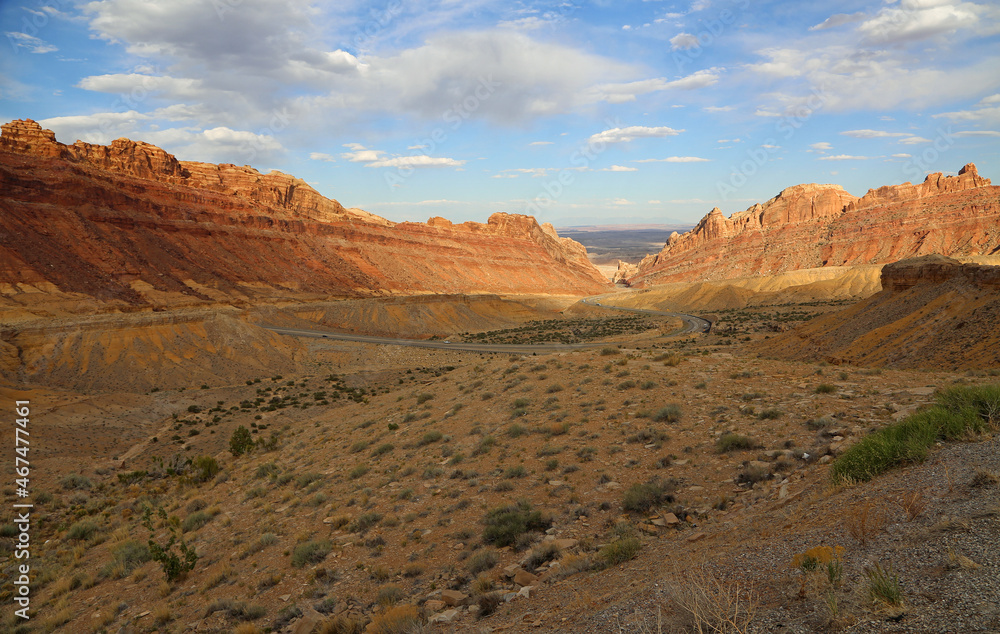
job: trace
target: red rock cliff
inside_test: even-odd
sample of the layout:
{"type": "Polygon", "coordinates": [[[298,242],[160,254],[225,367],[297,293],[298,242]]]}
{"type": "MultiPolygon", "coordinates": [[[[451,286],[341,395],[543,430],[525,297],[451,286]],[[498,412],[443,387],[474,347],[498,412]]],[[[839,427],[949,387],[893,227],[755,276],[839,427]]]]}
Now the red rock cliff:
{"type": "Polygon", "coordinates": [[[252,168],[179,161],[156,146],[120,138],[108,146],[57,143],[53,133],[28,120],[3,124],[0,145],[0,294],[8,305],[20,303],[27,288],[135,305],[235,301],[298,296],[358,296],[389,293],[526,293],[589,294],[603,291],[610,284],[588,261],[583,247],[527,216],[494,214],[487,223],[395,223],[324,197],[305,182],[280,172],[261,174],[252,168]]]}
{"type": "Polygon", "coordinates": [[[637,287],[676,281],[703,281],[772,274],[798,269],[861,264],[878,264],[930,253],[949,255],[979,255],[1000,250],[1000,189],[978,175],[974,164],[968,164],[954,178],[932,173],[919,186],[908,183],[871,190],[863,198],[856,198],[836,185],[800,185],[784,189],[777,197],[726,218],[718,208],[711,210],[691,232],[671,235],[661,252],[645,257],[627,281],[637,287]]]}

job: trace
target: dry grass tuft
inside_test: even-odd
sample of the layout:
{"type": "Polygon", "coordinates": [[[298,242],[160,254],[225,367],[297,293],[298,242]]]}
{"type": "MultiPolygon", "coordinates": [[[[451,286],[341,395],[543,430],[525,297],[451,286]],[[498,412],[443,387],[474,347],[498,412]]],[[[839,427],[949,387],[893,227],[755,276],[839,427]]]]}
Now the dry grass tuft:
{"type": "Polygon", "coordinates": [[[844,522],[846,528],[851,537],[855,539],[862,547],[866,547],[870,539],[882,531],[886,523],[886,513],[869,500],[865,502],[855,505],[846,512],[844,522]]]}
{"type": "Polygon", "coordinates": [[[699,633],[712,632],[723,634],[743,634],[748,632],[760,606],[758,596],[752,586],[724,580],[705,566],[697,566],[676,574],[665,582],[665,590],[683,627],[690,631],[699,633]]]}
{"type": "Polygon", "coordinates": [[[922,491],[910,491],[904,493],[897,502],[905,513],[907,522],[912,522],[923,514],[927,503],[922,491]]]}

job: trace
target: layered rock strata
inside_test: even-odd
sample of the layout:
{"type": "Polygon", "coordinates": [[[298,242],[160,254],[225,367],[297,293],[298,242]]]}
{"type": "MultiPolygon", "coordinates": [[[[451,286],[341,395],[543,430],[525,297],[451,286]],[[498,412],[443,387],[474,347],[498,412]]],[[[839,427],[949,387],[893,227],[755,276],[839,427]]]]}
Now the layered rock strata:
{"type": "Polygon", "coordinates": [[[644,257],[635,273],[625,278],[631,286],[642,287],[670,282],[718,280],[820,267],[880,264],[932,253],[959,256],[983,255],[1000,251],[1000,188],[978,175],[975,165],[970,163],[955,176],[947,177],[940,173],[930,174],[921,185],[907,183],[870,190],[866,195],[858,199],[836,185],[799,185],[785,189],[773,199],[727,217],[716,207],[692,230],[684,234],[673,233],[659,254],[644,257]]]}
{"type": "Polygon", "coordinates": [[[427,293],[593,294],[607,289],[608,282],[588,260],[584,247],[527,216],[495,213],[484,223],[453,224],[440,218],[423,223],[396,223],[326,198],[300,179],[276,171],[263,175],[252,168],[181,161],[156,146],[120,138],[107,147],[79,142],[66,146],[32,120],[3,124],[0,147],[0,299],[9,308],[39,304],[28,295],[41,295],[126,308],[245,302],[266,299],[318,298],[427,293]]]}

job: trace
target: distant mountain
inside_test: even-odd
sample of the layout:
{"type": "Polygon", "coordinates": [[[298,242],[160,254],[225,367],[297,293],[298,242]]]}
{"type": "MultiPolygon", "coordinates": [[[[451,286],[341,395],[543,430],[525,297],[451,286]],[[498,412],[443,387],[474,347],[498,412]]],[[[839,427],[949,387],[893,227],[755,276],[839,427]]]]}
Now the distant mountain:
{"type": "Polygon", "coordinates": [[[645,257],[636,268],[623,268],[619,274],[630,286],[643,287],[676,281],[697,282],[776,274],[795,270],[832,266],[884,264],[911,257],[935,253],[950,256],[986,255],[1000,252],[1000,188],[978,175],[975,165],[969,163],[954,178],[932,173],[920,185],[904,184],[871,190],[859,199],[836,185],[806,184],[787,188],[772,199],[726,218],[717,207],[704,217],[694,229],[684,234],[673,233],[658,254],[645,257]]]}

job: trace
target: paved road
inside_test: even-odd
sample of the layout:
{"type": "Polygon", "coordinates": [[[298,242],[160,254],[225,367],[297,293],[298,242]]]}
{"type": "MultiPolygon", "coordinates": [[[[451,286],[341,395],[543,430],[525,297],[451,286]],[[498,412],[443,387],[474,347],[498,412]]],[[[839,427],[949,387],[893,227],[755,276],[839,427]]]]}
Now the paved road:
{"type": "Polygon", "coordinates": [[[604,304],[600,300],[614,296],[613,295],[604,295],[585,298],[581,301],[586,304],[633,313],[672,317],[681,319],[685,325],[684,329],[670,334],[705,333],[709,332],[712,323],[702,318],[692,315],[648,309],[625,308],[604,304]]]}
{"type": "MultiPolygon", "coordinates": [[[[445,340],[420,340],[359,335],[309,329],[290,328],[262,325],[262,327],[283,335],[355,342],[436,349],[494,353],[528,354],[542,352],[556,352],[607,347],[615,342],[591,342],[568,344],[483,344],[467,342],[452,342],[445,340]]],[[[598,300],[605,296],[583,299],[584,303],[610,309],[636,313],[680,318],[684,323],[684,327],[665,336],[683,334],[708,332],[711,324],[706,320],[690,315],[653,310],[621,308],[613,306],[604,306],[598,300]]]]}

